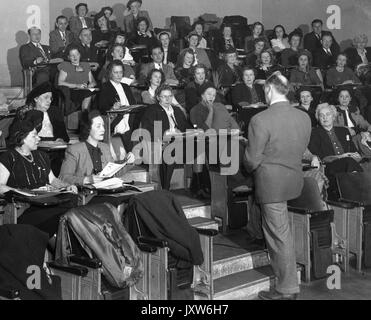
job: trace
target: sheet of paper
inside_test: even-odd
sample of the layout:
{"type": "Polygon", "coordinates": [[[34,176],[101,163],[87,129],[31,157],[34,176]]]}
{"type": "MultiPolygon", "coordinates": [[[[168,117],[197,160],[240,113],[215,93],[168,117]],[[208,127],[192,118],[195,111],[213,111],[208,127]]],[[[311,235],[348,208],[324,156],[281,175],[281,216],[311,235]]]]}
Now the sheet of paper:
{"type": "Polygon", "coordinates": [[[123,182],[121,179],[117,178],[113,178],[94,184],[93,186],[97,189],[105,189],[107,190],[119,188],[123,186],[123,182]]]}
{"type": "Polygon", "coordinates": [[[125,167],[127,163],[126,162],[122,164],[118,164],[110,162],[106,166],[100,174],[99,176],[103,178],[111,178],[118,172],[125,167]]]}
{"type": "Polygon", "coordinates": [[[134,80],[130,78],[124,77],[123,77],[121,81],[121,83],[123,83],[129,86],[134,82],[134,80]]]}

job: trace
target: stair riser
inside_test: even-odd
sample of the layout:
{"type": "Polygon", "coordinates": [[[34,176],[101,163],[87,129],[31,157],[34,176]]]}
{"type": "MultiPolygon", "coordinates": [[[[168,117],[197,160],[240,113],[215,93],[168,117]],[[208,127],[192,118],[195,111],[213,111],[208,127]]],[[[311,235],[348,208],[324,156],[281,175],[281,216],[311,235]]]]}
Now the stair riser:
{"type": "Polygon", "coordinates": [[[199,206],[201,207],[187,208],[183,208],[186,218],[189,219],[197,217],[209,218],[210,220],[211,216],[211,207],[209,206],[199,206]]]}
{"type": "Polygon", "coordinates": [[[268,265],[269,265],[269,261],[268,254],[264,252],[262,253],[244,256],[238,257],[224,261],[219,261],[214,264],[213,269],[213,278],[216,279],[224,277],[232,274],[237,273],[244,271],[250,270],[268,265]]]}
{"type": "Polygon", "coordinates": [[[214,300],[253,300],[257,298],[260,291],[269,291],[271,287],[272,288],[274,284],[274,280],[268,279],[266,279],[256,284],[249,286],[248,284],[246,287],[240,288],[231,292],[222,293],[218,293],[214,296],[214,300]]]}

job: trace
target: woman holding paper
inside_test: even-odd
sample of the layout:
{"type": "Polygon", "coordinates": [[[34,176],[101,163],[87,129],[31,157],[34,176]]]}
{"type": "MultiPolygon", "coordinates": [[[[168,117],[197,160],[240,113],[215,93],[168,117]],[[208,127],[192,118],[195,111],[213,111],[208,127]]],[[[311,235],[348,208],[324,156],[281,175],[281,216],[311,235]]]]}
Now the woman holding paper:
{"type": "MultiPolygon", "coordinates": [[[[99,175],[108,164],[114,162],[115,159],[109,145],[102,142],[104,139],[105,132],[104,121],[99,111],[95,110],[89,113],[83,113],[81,121],[81,126],[80,141],[82,142],[70,146],[66,152],[60,175],[62,181],[79,185],[94,184],[102,181],[104,179],[99,175]]],[[[128,162],[134,163],[134,157],[132,154],[128,154],[128,162]]]]}
{"type": "MultiPolygon", "coordinates": [[[[121,82],[124,74],[124,66],[122,62],[118,60],[114,60],[107,68],[107,76],[109,80],[102,85],[102,89],[100,93],[99,104],[99,109],[102,114],[106,114],[110,110],[117,110],[124,106],[136,105],[135,99],[129,86],[121,82]]],[[[136,119],[135,121],[136,114],[127,114],[123,115],[119,115],[112,121],[111,128],[114,130],[110,134],[120,135],[123,144],[126,151],[131,151],[133,147],[131,140],[131,134],[133,130],[137,129],[139,122],[136,126],[136,119]]]]}
{"type": "MultiPolygon", "coordinates": [[[[18,122],[10,129],[9,150],[1,155],[0,160],[0,194],[4,194],[10,191],[16,192],[18,190],[30,190],[42,188],[48,190],[64,189],[77,193],[77,188],[56,178],[51,169],[49,157],[44,153],[37,150],[40,140],[37,129],[41,129],[41,121],[37,122],[36,118],[26,117],[26,118],[18,122]]],[[[77,197],[73,195],[61,195],[70,198],[69,205],[61,204],[51,209],[22,205],[18,211],[18,224],[27,224],[32,225],[47,233],[52,237],[57,231],[60,216],[70,208],[77,204],[77,197]]]]}

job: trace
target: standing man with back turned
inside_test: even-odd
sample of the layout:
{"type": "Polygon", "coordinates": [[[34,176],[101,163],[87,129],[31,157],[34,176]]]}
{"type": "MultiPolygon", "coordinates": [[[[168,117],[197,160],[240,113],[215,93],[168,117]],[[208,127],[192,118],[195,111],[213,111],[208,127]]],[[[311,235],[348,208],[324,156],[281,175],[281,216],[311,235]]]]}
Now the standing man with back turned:
{"type": "Polygon", "coordinates": [[[293,236],[290,224],[287,207],[287,201],[298,197],[301,193],[304,183],[302,169],[302,157],[309,143],[311,131],[311,122],[308,115],[292,107],[286,97],[289,91],[289,83],[287,79],[276,71],[266,82],[264,88],[266,98],[269,108],[252,119],[249,126],[248,145],[245,152],[247,169],[254,174],[256,198],[262,209],[263,229],[270,257],[273,270],[278,280],[275,289],[268,292],[264,291],[259,293],[259,297],[264,300],[295,300],[300,290],[298,284],[293,236]]]}

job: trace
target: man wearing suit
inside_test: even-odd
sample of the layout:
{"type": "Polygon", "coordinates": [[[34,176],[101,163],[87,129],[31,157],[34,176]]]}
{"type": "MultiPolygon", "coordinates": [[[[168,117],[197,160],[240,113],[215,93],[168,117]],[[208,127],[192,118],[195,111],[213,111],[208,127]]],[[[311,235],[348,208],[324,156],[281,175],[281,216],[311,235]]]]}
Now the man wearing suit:
{"type": "Polygon", "coordinates": [[[322,45],[321,47],[315,50],[314,55],[314,61],[313,65],[321,69],[327,69],[332,66],[336,63],[337,56],[339,52],[336,48],[332,49],[332,43],[333,39],[331,35],[332,34],[324,34],[321,41],[322,45]]]}
{"type": "Polygon", "coordinates": [[[311,52],[313,56],[316,50],[321,48],[322,46],[321,40],[325,34],[330,34],[332,38],[331,52],[332,51],[340,51],[340,48],[334,37],[331,32],[322,30],[323,24],[322,20],[316,19],[312,21],[312,32],[305,35],[304,40],[304,48],[311,52]]]}
{"type": "MultiPolygon", "coordinates": [[[[160,104],[149,107],[143,115],[141,123],[141,128],[150,135],[150,141],[145,140],[148,143],[162,141],[164,134],[169,133],[184,132],[188,129],[192,129],[191,125],[187,120],[182,110],[178,107],[172,106],[173,92],[170,86],[166,85],[162,85],[158,90],[157,100],[158,100],[160,104]],[[161,131],[158,130],[158,125],[161,124],[161,131]]],[[[165,190],[169,190],[171,179],[175,166],[176,165],[169,165],[163,161],[159,169],[159,174],[162,187],[165,190]]],[[[176,156],[173,153],[172,156],[176,156]]]]}
{"type": "Polygon", "coordinates": [[[86,28],[89,29],[93,29],[94,27],[94,20],[86,16],[88,12],[88,8],[87,4],[83,3],[79,3],[75,8],[77,16],[74,16],[70,18],[69,25],[70,30],[74,35],[74,36],[77,40],[82,29],[86,28]]]}
{"type": "Polygon", "coordinates": [[[66,49],[69,45],[73,43],[74,37],[71,31],[67,30],[68,24],[68,19],[64,16],[57,17],[55,26],[56,26],[55,30],[51,31],[49,35],[49,42],[51,53],[53,58],[65,58],[65,53],[66,49]]]}
{"type": "Polygon", "coordinates": [[[302,169],[302,158],[310,140],[311,124],[309,117],[303,112],[292,107],[286,97],[289,91],[289,81],[279,73],[275,73],[267,79],[264,88],[266,100],[270,107],[266,110],[253,117],[249,126],[248,135],[248,145],[245,153],[247,170],[254,173],[256,197],[257,202],[261,205],[263,224],[263,229],[270,257],[273,270],[278,279],[275,290],[267,292],[261,292],[259,295],[261,299],[268,300],[295,299],[299,291],[293,235],[290,225],[287,207],[287,201],[298,197],[301,193],[304,183],[302,169]]]}
{"type": "Polygon", "coordinates": [[[33,83],[37,85],[51,80],[52,84],[56,73],[56,69],[51,66],[46,66],[42,64],[48,63],[51,58],[51,53],[49,47],[45,45],[41,45],[41,31],[38,27],[33,27],[28,30],[28,32],[30,39],[29,43],[21,46],[20,51],[20,58],[21,64],[24,69],[34,68],[33,83]]]}
{"type": "Polygon", "coordinates": [[[140,10],[142,4],[142,0],[129,0],[128,5],[127,3],[127,8],[130,12],[130,14],[125,16],[124,17],[122,30],[128,34],[130,34],[136,31],[137,19],[143,17],[147,19],[149,24],[149,30],[153,30],[153,25],[151,20],[147,11],[143,10],[140,10]]]}
{"type": "Polygon", "coordinates": [[[176,77],[173,70],[172,66],[168,64],[163,64],[164,54],[162,46],[158,45],[151,49],[151,57],[153,61],[153,62],[146,64],[143,65],[141,70],[140,72],[139,81],[141,82],[145,82],[148,76],[148,75],[152,69],[162,70],[165,76],[165,81],[167,84],[171,84],[175,85],[179,84],[179,82],[176,77]]]}

